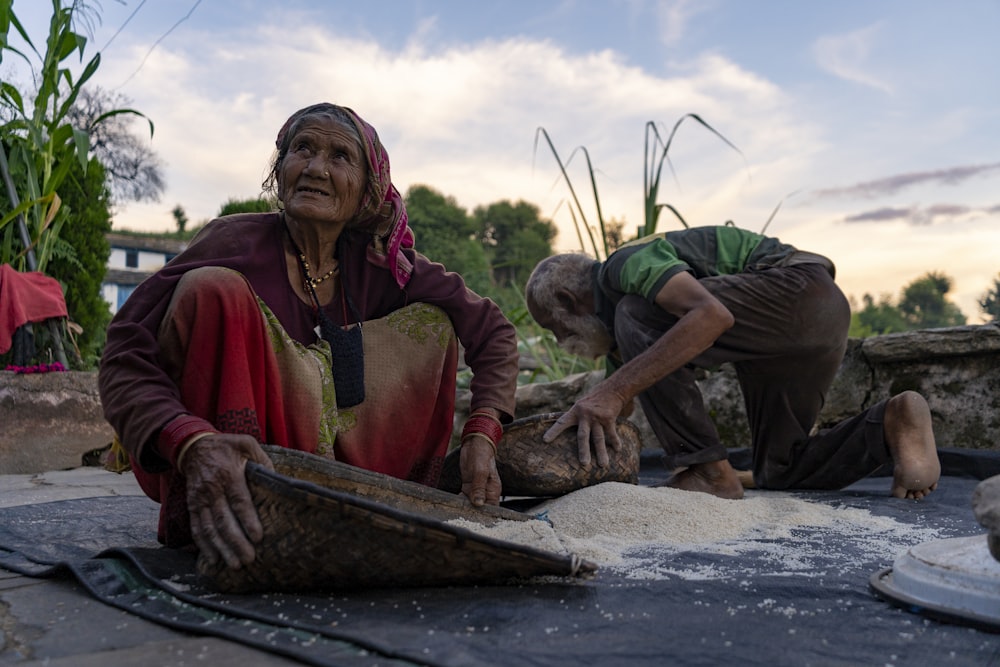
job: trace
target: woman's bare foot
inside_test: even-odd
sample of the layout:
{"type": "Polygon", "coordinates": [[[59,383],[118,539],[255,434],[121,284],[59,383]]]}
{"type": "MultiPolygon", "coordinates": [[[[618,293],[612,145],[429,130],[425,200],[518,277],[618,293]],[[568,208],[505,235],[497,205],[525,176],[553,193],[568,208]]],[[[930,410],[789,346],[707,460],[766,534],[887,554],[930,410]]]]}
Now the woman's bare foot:
{"type": "Polygon", "coordinates": [[[918,393],[906,390],[890,399],[886,407],[883,426],[886,442],[894,462],[894,476],[891,495],[898,498],[922,499],[936,488],[940,476],[940,466],[932,426],[931,414],[926,400],[918,393]]]}
{"type": "Polygon", "coordinates": [[[727,460],[692,465],[677,472],[659,486],[708,493],[724,499],[739,499],[743,497],[743,485],[736,473],[727,460]]]}

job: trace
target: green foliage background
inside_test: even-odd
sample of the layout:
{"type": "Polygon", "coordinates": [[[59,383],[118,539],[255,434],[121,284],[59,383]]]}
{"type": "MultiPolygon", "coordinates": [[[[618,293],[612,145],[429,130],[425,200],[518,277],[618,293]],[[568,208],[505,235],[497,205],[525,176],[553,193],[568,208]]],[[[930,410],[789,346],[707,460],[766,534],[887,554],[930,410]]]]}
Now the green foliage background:
{"type": "Polygon", "coordinates": [[[425,256],[444,265],[449,270],[462,274],[469,288],[480,294],[488,294],[493,286],[491,267],[483,247],[477,238],[477,230],[475,222],[453,197],[448,197],[426,185],[414,185],[406,192],[404,200],[410,225],[414,231],[416,248],[425,256]]]}
{"type": "Polygon", "coordinates": [[[877,300],[869,294],[863,295],[863,308],[859,309],[852,303],[852,320],[849,335],[856,337],[863,337],[921,329],[949,327],[966,325],[966,318],[955,304],[947,300],[947,294],[951,288],[951,279],[939,272],[929,272],[903,288],[896,304],[889,295],[883,295],[877,300]]]}
{"type": "Polygon", "coordinates": [[[63,227],[60,238],[75,249],[72,257],[56,256],[49,264],[47,273],[62,283],[70,320],[82,329],[74,338],[80,355],[79,365],[81,369],[95,369],[105,340],[105,330],[111,318],[110,309],[102,294],[102,285],[110,252],[110,248],[105,235],[111,231],[111,216],[109,210],[109,192],[103,167],[96,159],[92,159],[85,175],[80,167],[72,170],[63,188],[64,201],[73,212],[70,223],[63,227]]]}
{"type": "Polygon", "coordinates": [[[994,279],[994,283],[981,297],[978,302],[984,316],[984,321],[994,320],[995,321],[1000,321],[1000,273],[994,279]]]}

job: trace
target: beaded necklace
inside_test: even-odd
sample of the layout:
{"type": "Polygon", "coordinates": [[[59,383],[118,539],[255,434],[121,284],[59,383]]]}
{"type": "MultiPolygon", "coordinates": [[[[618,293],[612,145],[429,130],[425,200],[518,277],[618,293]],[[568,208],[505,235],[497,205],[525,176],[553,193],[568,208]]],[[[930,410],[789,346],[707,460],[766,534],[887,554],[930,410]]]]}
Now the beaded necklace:
{"type": "MultiPolygon", "coordinates": [[[[296,243],[286,222],[284,222],[286,233],[299,261],[300,267],[304,276],[303,285],[313,302],[314,313],[319,320],[328,319],[321,306],[316,290],[317,285],[337,273],[340,267],[339,263],[324,275],[317,279],[311,276],[308,263],[304,254],[296,243]]],[[[358,327],[362,323],[353,302],[346,294],[343,282],[341,279],[340,286],[344,322],[347,323],[347,307],[349,306],[357,321],[358,327]]],[[[333,326],[332,322],[328,323],[333,326]]]]}
{"type": "Polygon", "coordinates": [[[309,270],[309,265],[304,254],[298,246],[293,237],[286,223],[285,227],[288,237],[297,255],[299,262],[300,268],[304,276],[303,281],[303,286],[313,301],[314,311],[318,316],[322,316],[322,310],[316,290],[316,286],[337,272],[339,268],[339,263],[323,276],[318,279],[313,278],[309,270]]]}
{"type": "Polygon", "coordinates": [[[306,289],[314,292],[317,286],[329,278],[337,274],[339,270],[339,263],[335,261],[335,265],[321,277],[317,278],[312,277],[310,270],[310,266],[304,254],[298,247],[291,235],[289,230],[289,237],[298,257],[300,265],[304,274],[303,285],[306,289]]]}

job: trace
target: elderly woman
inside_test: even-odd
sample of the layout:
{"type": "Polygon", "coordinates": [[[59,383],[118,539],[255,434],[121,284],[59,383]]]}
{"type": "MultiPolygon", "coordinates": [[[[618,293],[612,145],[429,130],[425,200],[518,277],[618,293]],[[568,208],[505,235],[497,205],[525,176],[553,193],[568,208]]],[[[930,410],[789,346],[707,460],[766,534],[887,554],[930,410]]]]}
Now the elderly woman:
{"type": "Polygon", "coordinates": [[[501,488],[494,458],[502,423],[512,419],[517,368],[516,333],[494,303],[471,292],[460,277],[416,252],[401,197],[391,182],[388,157],[374,129],[349,108],[321,103],[295,112],[278,132],[272,168],[263,186],[280,201],[280,212],[226,216],[208,223],[185,251],[138,287],[111,323],[98,379],[105,415],[117,433],[144,492],[161,504],[158,537],[167,546],[195,545],[211,563],[221,558],[233,569],[252,561],[262,530],[242,473],[246,460],[271,465],[259,442],[307,451],[395,477],[436,485],[453,428],[458,342],[473,373],[471,414],[463,430],[460,460],[462,491],[476,505],[499,502],[501,488]]]}

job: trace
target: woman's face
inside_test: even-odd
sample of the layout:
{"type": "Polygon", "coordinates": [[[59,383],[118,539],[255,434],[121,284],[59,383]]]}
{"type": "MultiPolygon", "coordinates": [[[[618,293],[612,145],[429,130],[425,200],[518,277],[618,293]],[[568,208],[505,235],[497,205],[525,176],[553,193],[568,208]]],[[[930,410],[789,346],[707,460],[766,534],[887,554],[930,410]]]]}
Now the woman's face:
{"type": "Polygon", "coordinates": [[[310,221],[324,224],[349,222],[358,212],[367,182],[367,165],[354,129],[332,118],[317,116],[303,121],[290,141],[288,150],[280,167],[278,177],[278,193],[287,215],[298,221],[310,221]]]}

